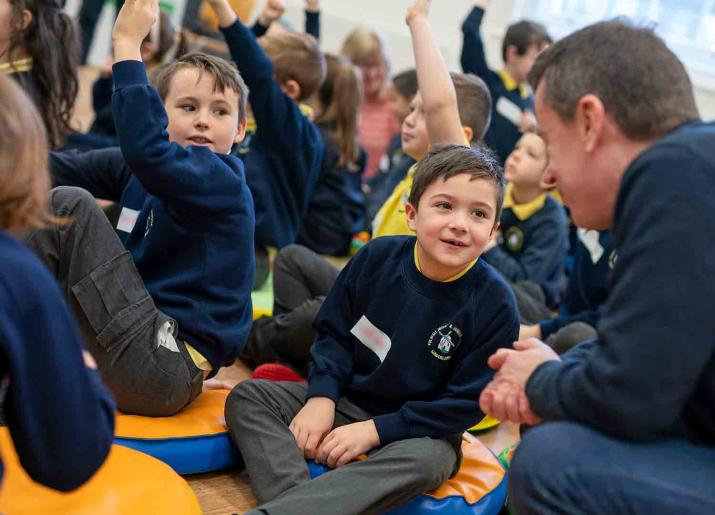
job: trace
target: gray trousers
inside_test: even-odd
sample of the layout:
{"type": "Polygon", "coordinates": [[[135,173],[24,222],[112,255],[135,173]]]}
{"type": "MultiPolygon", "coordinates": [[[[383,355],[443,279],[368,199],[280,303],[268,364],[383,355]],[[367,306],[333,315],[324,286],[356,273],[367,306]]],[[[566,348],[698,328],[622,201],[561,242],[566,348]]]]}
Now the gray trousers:
{"type": "Polygon", "coordinates": [[[312,323],[340,271],[313,251],[301,245],[289,245],[279,251],[275,259],[273,270],[273,283],[274,297],[273,316],[260,318],[253,323],[247,344],[241,356],[242,361],[252,367],[271,362],[284,362],[296,369],[300,374],[307,376],[310,359],[310,349],[316,336],[312,323]]]}
{"type": "MultiPolygon", "coordinates": [[[[371,451],[367,460],[353,462],[311,480],[306,463],[288,427],[291,421],[304,405],[307,385],[303,383],[273,382],[262,380],[250,380],[240,384],[232,391],[227,400],[225,416],[230,432],[244,459],[254,492],[260,504],[251,514],[291,515],[308,514],[315,515],[380,513],[404,504],[414,497],[439,486],[457,470],[461,460],[451,443],[444,439],[417,438],[398,441],[371,451]]],[[[371,415],[343,397],[336,406],[335,427],[369,419],[371,415]]]]}
{"type": "Polygon", "coordinates": [[[187,405],[201,392],[203,373],[195,366],[182,342],[172,349],[160,344],[160,330],[168,321],[175,336],[178,328],[175,321],[157,309],[142,280],[132,259],[92,196],[82,188],[60,187],[50,191],[50,208],[53,215],[70,219],[67,224],[29,231],[24,237],[25,242],[38,256],[56,278],[77,321],[87,349],[95,359],[103,380],[114,394],[119,408],[128,413],[150,416],[172,416],[187,405]]]}

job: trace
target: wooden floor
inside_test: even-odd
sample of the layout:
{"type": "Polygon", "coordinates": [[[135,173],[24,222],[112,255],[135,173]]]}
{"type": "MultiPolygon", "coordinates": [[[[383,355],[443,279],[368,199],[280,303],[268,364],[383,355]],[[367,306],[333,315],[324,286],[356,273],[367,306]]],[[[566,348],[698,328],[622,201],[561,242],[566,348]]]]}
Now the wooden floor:
{"type": "MultiPolygon", "coordinates": [[[[225,472],[191,475],[185,477],[196,494],[204,514],[211,515],[241,514],[254,507],[256,503],[246,472],[230,471],[225,472]]],[[[80,90],[74,116],[74,125],[79,130],[87,130],[93,119],[93,112],[91,106],[91,86],[100,71],[96,68],[86,67],[80,71],[80,90]]],[[[493,451],[498,454],[506,447],[518,441],[518,427],[512,424],[502,424],[478,437],[493,451]]],[[[250,370],[239,363],[235,366],[222,369],[217,376],[218,379],[235,382],[239,382],[250,377],[250,370]]],[[[337,267],[343,263],[335,263],[337,267]]]]}

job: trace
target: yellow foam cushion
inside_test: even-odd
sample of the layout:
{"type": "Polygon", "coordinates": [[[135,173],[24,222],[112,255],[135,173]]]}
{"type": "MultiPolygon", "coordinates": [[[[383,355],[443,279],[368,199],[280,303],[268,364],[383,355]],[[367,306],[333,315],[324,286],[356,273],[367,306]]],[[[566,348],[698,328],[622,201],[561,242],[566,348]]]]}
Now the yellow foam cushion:
{"type": "Polygon", "coordinates": [[[505,472],[498,460],[483,443],[466,432],[463,436],[462,445],[463,460],[458,474],[445,482],[438,488],[425,494],[437,499],[441,499],[452,496],[462,496],[469,505],[474,504],[493,491],[503,480],[505,472]]]}
{"type": "Polygon", "coordinates": [[[69,493],[58,492],[32,481],[20,464],[7,428],[3,427],[0,431],[0,449],[5,470],[0,498],[0,513],[11,515],[30,515],[56,513],[66,515],[118,515],[122,514],[143,515],[192,515],[202,513],[199,504],[189,485],[167,465],[149,456],[125,447],[113,445],[107,459],[94,476],[81,487],[69,493]]]}
{"type": "Polygon", "coordinates": [[[478,432],[487,430],[500,424],[500,421],[496,419],[489,416],[485,416],[481,421],[474,426],[468,429],[470,431],[474,431],[478,432]]]}
{"type": "Polygon", "coordinates": [[[125,438],[161,439],[174,438],[180,438],[223,433],[227,431],[224,416],[224,407],[229,390],[209,390],[202,393],[187,407],[177,414],[170,417],[148,417],[136,415],[130,415],[118,412],[116,417],[115,428],[115,436],[125,438]]]}
{"type": "Polygon", "coordinates": [[[270,316],[272,315],[272,311],[266,309],[253,307],[253,320],[256,320],[262,316],[270,316]]]}

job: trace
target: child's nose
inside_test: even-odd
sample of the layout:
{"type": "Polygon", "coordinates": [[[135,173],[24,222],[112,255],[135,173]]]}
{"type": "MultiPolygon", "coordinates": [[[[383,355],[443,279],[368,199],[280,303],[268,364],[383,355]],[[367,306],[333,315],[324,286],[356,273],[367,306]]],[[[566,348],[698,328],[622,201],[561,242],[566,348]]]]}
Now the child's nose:
{"type": "Polygon", "coordinates": [[[208,117],[206,113],[202,111],[197,111],[196,115],[194,119],[194,126],[196,127],[207,128],[208,126],[208,117]]]}

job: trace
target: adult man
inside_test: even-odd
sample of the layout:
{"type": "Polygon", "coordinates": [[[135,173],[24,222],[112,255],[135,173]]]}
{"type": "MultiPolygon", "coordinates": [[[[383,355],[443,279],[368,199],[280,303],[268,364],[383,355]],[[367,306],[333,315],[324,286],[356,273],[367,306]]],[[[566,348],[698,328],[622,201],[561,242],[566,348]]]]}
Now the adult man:
{"type": "Polygon", "coordinates": [[[516,343],[515,350],[502,350],[490,357],[490,365],[499,371],[480,397],[482,410],[503,420],[541,424],[527,432],[515,455],[510,472],[509,494],[515,513],[714,513],[715,507],[715,318],[711,312],[715,291],[715,257],[710,250],[715,243],[715,124],[700,123],[689,79],[681,63],[652,32],[617,20],[592,25],[556,43],[539,57],[529,77],[536,92],[536,115],[549,152],[548,179],[557,186],[578,227],[601,230],[612,227],[618,258],[613,271],[605,313],[598,326],[598,341],[586,343],[560,357],[535,338],[516,343]]]}

